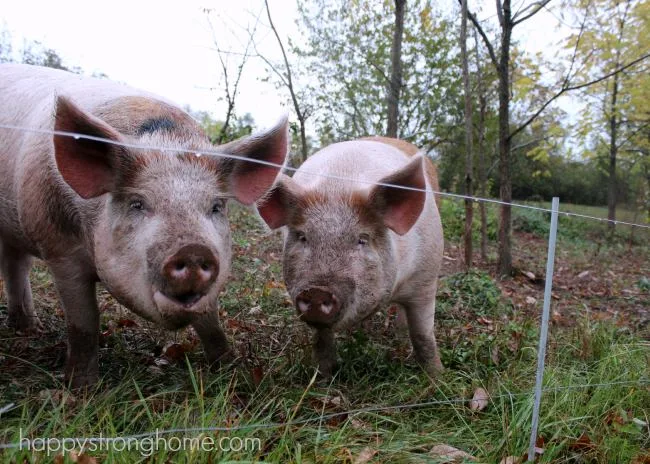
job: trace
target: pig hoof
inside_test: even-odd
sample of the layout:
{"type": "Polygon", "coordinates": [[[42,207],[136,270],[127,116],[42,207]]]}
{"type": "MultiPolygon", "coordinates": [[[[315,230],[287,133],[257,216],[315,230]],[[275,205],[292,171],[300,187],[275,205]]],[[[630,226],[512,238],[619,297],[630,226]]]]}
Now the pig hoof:
{"type": "Polygon", "coordinates": [[[18,332],[25,335],[29,336],[38,335],[44,332],[44,327],[42,323],[38,317],[23,316],[15,317],[10,315],[8,319],[8,323],[9,327],[14,328],[18,332]]]}
{"type": "Polygon", "coordinates": [[[238,360],[231,351],[227,351],[219,356],[209,356],[208,361],[210,365],[210,369],[215,372],[219,372],[232,367],[236,364],[238,360]]]}
{"type": "Polygon", "coordinates": [[[320,388],[326,388],[331,386],[333,380],[333,376],[331,374],[326,376],[322,375],[319,371],[319,375],[315,383],[316,386],[320,388]]]}
{"type": "Polygon", "coordinates": [[[423,366],[428,375],[433,378],[437,377],[444,373],[444,368],[441,362],[437,361],[438,362],[433,362],[423,366]]]}
{"type": "Polygon", "coordinates": [[[319,366],[318,373],[318,383],[322,385],[323,384],[327,385],[331,382],[334,375],[338,370],[339,366],[335,362],[325,367],[323,366],[319,366]]]}

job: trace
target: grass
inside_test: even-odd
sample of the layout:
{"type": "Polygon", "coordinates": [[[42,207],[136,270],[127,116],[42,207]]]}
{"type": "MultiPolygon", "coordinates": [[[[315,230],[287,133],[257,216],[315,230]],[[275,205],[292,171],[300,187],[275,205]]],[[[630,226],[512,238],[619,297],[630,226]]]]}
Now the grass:
{"type": "MultiPolygon", "coordinates": [[[[281,282],[279,236],[264,234],[248,211],[237,207],[231,213],[234,236],[233,279],[221,298],[223,324],[240,358],[236,367],[215,373],[206,369],[201,350],[192,331],[169,333],[143,321],[120,308],[108,294],[101,292],[102,321],[101,384],[85,394],[66,392],[61,376],[65,347],[63,319],[47,271],[40,265],[32,274],[35,299],[48,329],[40,339],[18,337],[5,328],[6,306],[0,301],[0,408],[12,402],[14,407],[0,416],[0,442],[16,442],[22,437],[117,437],[167,429],[221,427],[237,429],[168,434],[170,446],[187,437],[241,444],[248,438],[249,449],[207,451],[151,451],[143,440],[141,450],[86,449],[81,459],[69,453],[9,449],[0,452],[1,462],[93,462],[202,462],[255,461],[280,462],[446,462],[430,453],[435,444],[447,444],[468,452],[482,462],[498,462],[506,456],[522,457],[528,449],[538,337],[539,283],[519,274],[506,282],[493,279],[489,265],[465,275],[447,267],[438,292],[436,331],[446,372],[432,380],[413,362],[408,341],[395,325],[393,308],[372,317],[362,330],[354,330],[339,337],[340,372],[327,386],[314,381],[309,331],[295,320],[281,282]],[[489,405],[482,411],[471,411],[467,403],[478,386],[490,393],[489,405]],[[536,304],[526,303],[525,296],[538,299],[536,304]]],[[[627,314],[643,307],[648,297],[642,278],[648,276],[647,249],[635,245],[632,252],[641,261],[627,260],[610,280],[610,295],[593,296],[603,281],[574,282],[575,274],[594,262],[584,240],[567,238],[558,258],[557,287],[556,311],[549,339],[538,443],[545,450],[536,462],[646,462],[650,445],[648,364],[650,353],[643,322],[627,314]],[[596,317],[612,295],[627,295],[615,318],[596,317]]],[[[522,230],[516,237],[516,264],[538,274],[546,254],[542,237],[522,230]]],[[[600,247],[598,263],[611,266],[622,261],[623,247],[613,244],[600,247]]],[[[452,251],[455,237],[451,236],[445,265],[456,262],[452,251]]],[[[443,224],[450,222],[448,209],[444,209],[443,224]]]]}

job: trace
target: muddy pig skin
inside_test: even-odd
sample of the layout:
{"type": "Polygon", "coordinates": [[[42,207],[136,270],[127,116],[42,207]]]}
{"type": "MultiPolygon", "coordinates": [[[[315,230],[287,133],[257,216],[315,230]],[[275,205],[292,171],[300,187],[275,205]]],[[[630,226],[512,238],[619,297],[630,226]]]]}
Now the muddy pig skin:
{"type": "Polygon", "coordinates": [[[428,373],[434,375],[442,369],[434,334],[435,295],[443,251],[443,238],[440,219],[434,196],[420,191],[377,185],[372,183],[394,184],[416,189],[437,188],[436,168],[412,145],[400,140],[378,137],[333,144],[314,154],[301,166],[292,178],[283,175],[272,190],[257,204],[260,215],[272,229],[284,227],[283,272],[286,286],[300,318],[315,330],[314,351],[321,375],[330,377],[336,363],[335,332],[346,329],[391,303],[398,304],[404,310],[415,357],[428,373]],[[353,178],[353,182],[338,179],[334,177],[353,178]]]}
{"type": "Polygon", "coordinates": [[[126,147],[80,138],[0,128],[0,268],[8,299],[8,323],[19,331],[37,333],[42,327],[34,309],[28,276],[34,256],[45,261],[51,271],[65,314],[68,337],[66,380],[74,388],[98,381],[98,350],[99,314],[94,287],[99,280],[121,304],[143,317],[172,330],[191,324],[200,336],[209,361],[217,363],[229,360],[233,356],[218,320],[218,295],[227,277],[231,261],[231,242],[226,203],[231,199],[251,205],[272,186],[280,169],[276,167],[211,155],[198,156],[190,151],[210,150],[280,164],[286,162],[288,131],[286,117],[273,129],[217,147],[212,146],[201,128],[188,114],[162,98],[104,79],[87,78],[62,71],[32,66],[0,64],[0,123],[43,130],[74,132],[139,146],[172,148],[168,150],[126,147]]]}

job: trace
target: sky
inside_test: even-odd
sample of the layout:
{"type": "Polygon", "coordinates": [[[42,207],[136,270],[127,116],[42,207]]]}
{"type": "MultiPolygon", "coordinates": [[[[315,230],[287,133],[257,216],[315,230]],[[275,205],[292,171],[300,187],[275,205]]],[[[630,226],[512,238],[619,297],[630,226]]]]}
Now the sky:
{"type": "MultiPolygon", "coordinates": [[[[258,18],[256,33],[258,51],[273,61],[279,61],[281,57],[277,43],[268,25],[263,0],[186,0],[180,1],[158,0],[117,0],[99,2],[90,0],[22,0],[5,2],[0,12],[0,26],[12,34],[15,46],[20,47],[23,40],[37,40],[58,52],[67,66],[80,66],[86,73],[103,72],[112,79],[161,95],[181,105],[190,105],[192,109],[209,111],[217,118],[225,116],[225,104],[218,99],[222,96],[223,81],[214,42],[215,37],[220,49],[235,53],[223,55],[228,58],[229,73],[235,71],[247,42],[248,30],[252,30],[258,18]],[[213,10],[208,17],[204,9],[213,10]]],[[[267,76],[266,67],[259,58],[250,58],[245,66],[236,103],[238,114],[251,113],[259,128],[271,126],[287,109],[287,96],[262,80],[267,76]]],[[[519,40],[527,50],[549,52],[566,31],[556,29],[557,19],[545,11],[515,29],[515,40],[519,40]]],[[[297,37],[298,29],[295,23],[297,16],[295,0],[269,0],[274,22],[285,44],[288,36],[297,37]]],[[[490,1],[470,1],[470,7],[481,18],[494,18],[494,3],[490,1]]],[[[514,1],[515,10],[526,0],[514,1]]],[[[441,7],[450,7],[455,3],[449,0],[449,6],[440,1],[441,7]]]]}

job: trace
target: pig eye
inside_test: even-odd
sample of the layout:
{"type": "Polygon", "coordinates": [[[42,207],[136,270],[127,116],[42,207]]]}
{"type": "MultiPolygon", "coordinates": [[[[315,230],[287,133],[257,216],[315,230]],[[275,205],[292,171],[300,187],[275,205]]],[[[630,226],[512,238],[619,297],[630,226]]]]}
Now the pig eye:
{"type": "Polygon", "coordinates": [[[135,210],[139,211],[143,211],[144,209],[144,202],[141,200],[134,200],[129,203],[129,208],[135,210]]]}
{"type": "Polygon", "coordinates": [[[212,210],[212,214],[219,214],[223,212],[225,205],[225,200],[217,200],[213,205],[212,210]]]}
{"type": "Polygon", "coordinates": [[[362,234],[359,236],[358,243],[360,245],[367,245],[369,241],[369,235],[367,234],[362,234]]]}
{"type": "Polygon", "coordinates": [[[296,235],[297,240],[303,243],[304,243],[307,241],[305,233],[297,230],[296,235]]]}

